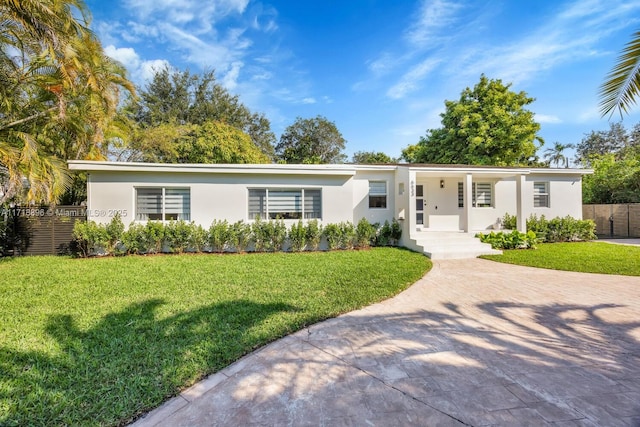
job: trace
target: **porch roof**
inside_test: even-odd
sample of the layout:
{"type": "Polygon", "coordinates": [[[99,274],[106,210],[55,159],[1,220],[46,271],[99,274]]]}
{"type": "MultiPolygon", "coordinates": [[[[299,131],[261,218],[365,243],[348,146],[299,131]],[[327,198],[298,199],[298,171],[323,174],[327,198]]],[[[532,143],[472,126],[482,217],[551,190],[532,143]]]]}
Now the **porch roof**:
{"type": "Polygon", "coordinates": [[[406,167],[413,171],[425,175],[429,175],[441,177],[459,177],[468,174],[476,176],[480,175],[484,177],[506,177],[520,175],[584,175],[593,173],[593,169],[562,168],[542,168],[520,167],[483,166],[475,165],[460,165],[410,164],[403,165],[399,163],[398,167],[406,167]]]}

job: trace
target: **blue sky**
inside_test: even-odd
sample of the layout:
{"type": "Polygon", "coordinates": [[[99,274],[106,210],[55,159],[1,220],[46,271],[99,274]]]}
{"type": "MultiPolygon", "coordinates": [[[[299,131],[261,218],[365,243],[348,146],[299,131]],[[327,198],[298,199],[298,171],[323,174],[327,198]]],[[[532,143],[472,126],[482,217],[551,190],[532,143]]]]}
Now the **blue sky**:
{"type": "MultiPolygon", "coordinates": [[[[266,114],[277,137],[298,117],[308,118],[323,115],[335,123],[347,141],[347,155],[360,151],[382,151],[394,157],[406,146],[417,142],[427,129],[439,127],[445,99],[458,99],[461,91],[478,83],[481,74],[513,84],[512,88],[537,99],[529,107],[535,114],[547,147],[555,142],[578,143],[589,131],[608,129],[608,119],[598,113],[598,88],[632,34],[640,28],[640,0],[620,1],[590,0],[556,1],[350,0],[290,0],[269,2],[244,0],[86,0],[93,15],[92,28],[97,32],[108,54],[124,64],[137,84],[144,84],[154,68],[164,64],[194,72],[214,69],[219,82],[252,110],[266,114]]],[[[640,121],[640,106],[623,119],[627,129],[640,121]]]]}

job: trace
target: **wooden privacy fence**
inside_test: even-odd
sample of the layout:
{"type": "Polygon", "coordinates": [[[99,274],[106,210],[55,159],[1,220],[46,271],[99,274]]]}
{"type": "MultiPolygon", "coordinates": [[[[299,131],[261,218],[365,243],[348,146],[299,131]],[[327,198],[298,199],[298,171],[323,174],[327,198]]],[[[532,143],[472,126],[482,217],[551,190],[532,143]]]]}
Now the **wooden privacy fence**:
{"type": "Polygon", "coordinates": [[[595,221],[596,225],[596,234],[600,236],[613,237],[640,237],[640,203],[634,204],[599,204],[583,205],[583,219],[591,219],[595,221]]]}
{"type": "Polygon", "coordinates": [[[31,255],[60,254],[68,252],[73,239],[73,228],[76,221],[81,220],[86,220],[86,209],[82,206],[57,206],[53,207],[41,206],[29,206],[27,207],[15,207],[5,208],[1,210],[2,215],[0,219],[3,223],[3,232],[0,236],[0,245],[3,249],[4,255],[31,255]]]}

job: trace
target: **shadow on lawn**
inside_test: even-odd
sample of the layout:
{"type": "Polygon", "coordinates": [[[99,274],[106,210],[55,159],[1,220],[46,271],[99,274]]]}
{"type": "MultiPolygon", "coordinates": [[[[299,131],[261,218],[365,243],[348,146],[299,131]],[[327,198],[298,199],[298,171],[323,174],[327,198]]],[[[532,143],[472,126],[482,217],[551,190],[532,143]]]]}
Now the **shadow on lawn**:
{"type": "MultiPolygon", "coordinates": [[[[165,398],[178,392],[181,385],[198,379],[212,371],[218,370],[254,348],[255,342],[266,339],[255,328],[275,313],[296,310],[287,304],[263,304],[242,300],[215,304],[160,319],[156,319],[156,310],[164,301],[155,299],[131,305],[121,312],[109,314],[88,330],[82,331],[71,316],[55,316],[50,319],[46,330],[57,342],[59,349],[53,349],[46,354],[41,352],[21,352],[0,346],[0,425],[95,425],[116,424],[158,404],[165,398]]],[[[289,331],[270,331],[269,339],[274,339],[289,331]]]]}

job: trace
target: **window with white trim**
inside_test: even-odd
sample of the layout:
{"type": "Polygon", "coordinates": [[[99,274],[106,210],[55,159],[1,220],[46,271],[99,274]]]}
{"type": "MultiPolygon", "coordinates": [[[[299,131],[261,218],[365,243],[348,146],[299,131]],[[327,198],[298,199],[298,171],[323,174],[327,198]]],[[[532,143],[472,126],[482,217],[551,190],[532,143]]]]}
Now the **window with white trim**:
{"type": "Polygon", "coordinates": [[[369,181],[369,208],[387,208],[387,185],[386,181],[369,181]]]}
{"type": "Polygon", "coordinates": [[[151,220],[190,220],[190,188],[152,187],[141,187],[136,189],[136,220],[142,221],[151,220]]]}
{"type": "Polygon", "coordinates": [[[550,207],[549,200],[549,182],[533,182],[533,199],[534,207],[550,207]]]}
{"type": "Polygon", "coordinates": [[[493,187],[492,183],[486,182],[472,182],[472,206],[477,207],[493,207],[493,200],[492,193],[493,187]]]}
{"type": "MultiPolygon", "coordinates": [[[[472,193],[472,207],[493,207],[493,199],[492,195],[493,189],[493,184],[488,182],[478,182],[480,183],[473,182],[471,191],[472,193]]],[[[458,182],[458,208],[464,208],[464,188],[462,182],[458,182]]]]}
{"type": "Polygon", "coordinates": [[[253,220],[259,217],[262,219],[321,219],[321,213],[322,205],[320,189],[283,188],[285,189],[249,189],[248,193],[249,219],[253,220]]]}

